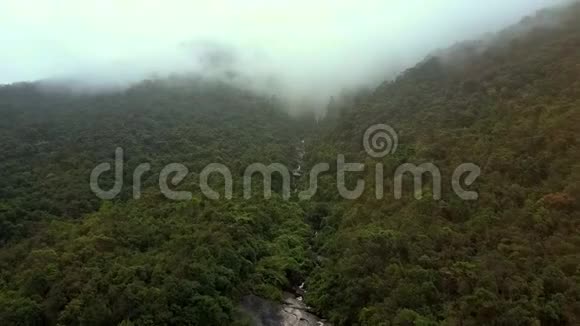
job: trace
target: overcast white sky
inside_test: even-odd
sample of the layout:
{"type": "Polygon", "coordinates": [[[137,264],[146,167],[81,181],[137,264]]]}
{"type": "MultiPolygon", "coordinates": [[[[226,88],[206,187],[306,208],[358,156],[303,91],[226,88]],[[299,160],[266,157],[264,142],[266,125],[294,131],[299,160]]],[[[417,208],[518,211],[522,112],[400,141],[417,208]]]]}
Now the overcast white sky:
{"type": "Polygon", "coordinates": [[[245,69],[251,71],[268,71],[278,74],[292,83],[301,85],[294,88],[311,89],[313,84],[333,83],[336,87],[348,86],[371,77],[388,76],[389,64],[396,68],[412,65],[436,48],[446,47],[457,41],[474,38],[484,33],[502,28],[539,9],[563,2],[558,0],[490,0],[482,1],[460,0],[342,0],[326,1],[304,0],[282,1],[252,0],[245,1],[125,0],[0,0],[0,83],[82,74],[115,80],[138,79],[153,72],[168,73],[190,69],[190,59],[180,43],[199,40],[210,40],[224,43],[243,50],[246,56],[245,69]]]}

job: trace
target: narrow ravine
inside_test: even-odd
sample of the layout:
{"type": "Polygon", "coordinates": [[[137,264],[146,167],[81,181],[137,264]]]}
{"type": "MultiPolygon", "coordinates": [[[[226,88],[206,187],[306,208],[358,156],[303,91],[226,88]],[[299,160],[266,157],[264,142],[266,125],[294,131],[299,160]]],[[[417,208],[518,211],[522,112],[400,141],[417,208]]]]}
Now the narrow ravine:
{"type": "MultiPolygon", "coordinates": [[[[291,291],[284,292],[282,302],[277,302],[269,300],[252,295],[244,297],[242,301],[242,308],[252,319],[254,325],[259,326],[327,326],[331,325],[324,319],[314,314],[311,309],[303,302],[303,298],[306,293],[305,283],[301,281],[301,284],[294,284],[291,291]]],[[[292,172],[293,178],[292,186],[293,192],[298,192],[299,179],[303,176],[304,158],[306,154],[305,142],[302,138],[296,147],[296,154],[294,160],[294,168],[292,172]]]]}

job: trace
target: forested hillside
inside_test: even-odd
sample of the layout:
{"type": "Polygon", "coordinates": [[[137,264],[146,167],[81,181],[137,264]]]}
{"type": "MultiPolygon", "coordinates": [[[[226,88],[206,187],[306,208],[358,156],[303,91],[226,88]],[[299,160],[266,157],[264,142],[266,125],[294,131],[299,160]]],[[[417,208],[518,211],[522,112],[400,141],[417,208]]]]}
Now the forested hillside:
{"type": "MultiPolygon", "coordinates": [[[[170,80],[146,81],[125,91],[113,94],[76,94],[42,84],[18,84],[0,88],[1,141],[0,183],[0,325],[115,325],[119,323],[142,325],[216,325],[243,324],[245,319],[238,311],[238,301],[242,294],[254,293],[269,298],[279,298],[283,289],[290,286],[288,278],[299,275],[309,259],[306,250],[309,227],[303,220],[302,208],[296,204],[283,201],[277,194],[272,200],[241,201],[241,194],[230,201],[212,201],[202,196],[197,184],[199,172],[209,163],[223,163],[231,170],[237,183],[248,164],[277,162],[289,164],[302,131],[306,132],[308,124],[288,116],[274,98],[267,99],[220,82],[202,79],[176,77],[170,80]],[[124,148],[124,185],[122,193],[114,201],[101,201],[89,189],[89,174],[97,164],[113,161],[116,147],[124,148]],[[193,202],[176,202],[165,198],[158,188],[159,172],[168,163],[181,163],[188,167],[191,175],[179,185],[179,189],[194,192],[193,202]],[[140,163],[151,163],[151,171],[143,176],[143,199],[132,200],[133,171],[140,163]]],[[[113,182],[113,171],[103,175],[103,189],[113,182]]]]}
{"type": "MultiPolygon", "coordinates": [[[[0,325],[252,325],[240,306],[243,296],[252,295],[271,300],[281,300],[284,291],[299,288],[311,310],[335,325],[580,325],[580,3],[563,9],[545,10],[486,40],[467,42],[436,53],[370,93],[365,90],[346,92],[331,100],[325,121],[290,116],[279,99],[267,97],[212,79],[184,76],[144,81],[125,90],[101,93],[80,93],[52,83],[38,82],[0,86],[0,325]],[[244,169],[252,163],[282,163],[294,169],[298,145],[303,176],[293,180],[293,197],[283,199],[279,177],[273,180],[274,197],[243,199],[240,184],[244,169]],[[423,198],[415,199],[410,176],[405,180],[403,198],[394,197],[393,174],[403,163],[434,163],[442,173],[441,199],[433,195],[431,178],[423,185],[423,198]],[[100,200],[89,188],[91,169],[103,162],[113,162],[117,146],[124,149],[123,189],[114,200],[100,200]],[[216,162],[231,168],[235,183],[233,199],[210,200],[199,190],[199,173],[207,164],[216,162]],[[399,144],[392,153],[380,159],[368,156],[362,141],[366,128],[376,124],[388,124],[396,130],[399,144]],[[159,189],[159,172],[169,163],[186,164],[191,174],[175,188],[193,192],[193,200],[177,201],[167,199],[159,189]],[[368,186],[360,198],[347,201],[337,192],[337,155],[344,154],[348,162],[365,163],[365,171],[347,174],[348,189],[363,178],[368,186]],[[478,192],[477,200],[461,200],[452,189],[451,177],[457,165],[470,162],[482,168],[479,178],[467,189],[478,192]],[[320,176],[318,193],[310,200],[299,200],[296,194],[310,185],[307,170],[322,162],[330,163],[331,171],[320,176]],[[144,174],[142,199],[133,199],[133,170],[141,163],[151,163],[151,171],[144,174]],[[376,163],[384,164],[384,199],[375,198],[375,168],[376,163]]],[[[113,185],[113,171],[103,174],[102,185],[113,185]]]]}
{"type": "Polygon", "coordinates": [[[334,184],[328,184],[319,198],[322,211],[315,219],[319,229],[318,250],[325,260],[308,281],[307,301],[340,325],[576,325],[580,322],[580,54],[580,5],[562,10],[547,10],[484,42],[464,43],[427,59],[392,82],[385,83],[363,104],[343,117],[340,124],[311,151],[310,162],[333,161],[337,153],[345,153],[350,162],[367,162],[366,172],[357,176],[374,185],[374,163],[383,162],[387,179],[384,200],[375,200],[373,187],[361,199],[335,204],[334,184]],[[393,177],[396,167],[408,162],[419,164],[431,162],[440,168],[443,181],[442,200],[433,199],[430,184],[424,184],[424,199],[415,200],[410,182],[401,201],[393,198],[393,177]],[[387,123],[399,133],[399,144],[395,153],[378,160],[368,157],[362,145],[362,136],[366,127],[378,123],[387,123]],[[477,201],[461,201],[451,189],[451,176],[455,168],[466,161],[481,166],[481,175],[469,189],[480,193],[477,201]]]}
{"type": "Polygon", "coordinates": [[[87,186],[89,172],[99,163],[112,161],[117,146],[125,149],[125,177],[124,198],[131,196],[132,172],[140,163],[152,163],[151,173],[145,175],[145,186],[158,183],[156,175],[164,165],[175,162],[185,164],[191,172],[199,173],[205,165],[214,162],[225,163],[237,173],[259,158],[266,163],[271,161],[284,162],[290,158],[293,143],[298,140],[292,121],[274,99],[265,99],[223,83],[200,79],[175,77],[171,80],[144,82],[123,92],[113,94],[87,95],[69,93],[63,88],[43,86],[45,84],[20,84],[0,88],[0,105],[2,142],[1,185],[2,228],[0,242],[26,234],[26,221],[42,220],[43,215],[76,218],[99,207],[100,202],[87,186]]]}

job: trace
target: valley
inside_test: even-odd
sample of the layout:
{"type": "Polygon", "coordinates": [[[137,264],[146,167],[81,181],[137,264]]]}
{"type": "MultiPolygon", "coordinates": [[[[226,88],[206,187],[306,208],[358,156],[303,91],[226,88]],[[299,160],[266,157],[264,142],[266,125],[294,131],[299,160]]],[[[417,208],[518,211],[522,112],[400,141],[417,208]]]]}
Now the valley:
{"type": "MultiPolygon", "coordinates": [[[[310,111],[311,102],[263,92],[228,69],[212,75],[185,73],[144,79],[127,87],[108,91],[82,92],[58,84],[48,87],[44,80],[0,85],[0,325],[85,326],[189,325],[268,326],[371,326],[580,325],[580,3],[572,2],[565,6],[542,10],[501,31],[435,52],[406,70],[372,88],[346,89],[310,111]],[[466,177],[445,178],[439,187],[435,176],[415,169],[401,175],[399,193],[392,178],[401,166],[435,166],[442,176],[451,176],[463,162],[478,167],[477,182],[466,177]],[[377,125],[393,127],[390,151],[372,156],[365,143],[365,131],[377,125]],[[114,198],[99,198],[91,189],[90,176],[97,166],[104,166],[98,185],[107,190],[122,184],[114,198]],[[316,192],[304,199],[300,194],[313,186],[310,171],[321,162],[329,167],[316,176],[316,192]],[[221,196],[209,198],[203,187],[203,169],[211,165],[228,168],[206,175],[205,183],[221,196]],[[244,180],[248,165],[285,166],[287,171],[259,170],[244,180]],[[170,191],[191,193],[185,200],[169,199],[160,179],[170,191]],[[338,189],[350,189],[369,184],[354,198],[346,198],[338,189]],[[467,198],[456,196],[456,184],[478,196],[467,198]],[[374,185],[377,178],[384,182],[379,199],[374,185]],[[124,150],[122,163],[115,159],[116,148],[124,150]],[[160,177],[167,166],[179,167],[160,177]],[[244,186],[249,185],[252,196],[246,196],[244,186]]],[[[232,59],[219,51],[208,58],[208,66],[232,59]]],[[[314,78],[308,81],[313,93],[329,88],[314,78]]],[[[383,149],[390,145],[384,138],[371,144],[383,149]]]]}

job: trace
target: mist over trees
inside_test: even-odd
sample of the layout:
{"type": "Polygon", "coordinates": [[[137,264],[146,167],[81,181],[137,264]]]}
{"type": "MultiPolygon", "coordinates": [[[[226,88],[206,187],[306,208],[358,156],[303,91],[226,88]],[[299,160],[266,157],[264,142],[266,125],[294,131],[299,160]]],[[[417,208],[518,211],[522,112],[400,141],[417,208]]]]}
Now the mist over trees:
{"type": "Polygon", "coordinates": [[[0,52],[0,83],[47,80],[84,93],[124,89],[146,79],[164,78],[172,75],[197,74],[229,81],[267,96],[274,95],[284,100],[291,112],[304,112],[303,104],[322,115],[330,97],[363,87],[372,89],[386,79],[392,79],[437,49],[445,49],[459,41],[481,39],[483,34],[497,31],[542,8],[569,2],[565,0],[492,0],[485,5],[457,0],[433,2],[415,1],[350,1],[313,3],[303,0],[287,3],[273,3],[255,0],[241,2],[189,3],[185,1],[155,2],[144,4],[107,0],[92,5],[65,1],[61,6],[27,1],[6,1],[0,4],[4,27],[0,32],[0,38],[18,41],[18,46],[4,46],[0,52]],[[31,6],[37,9],[34,15],[28,10],[31,6]]]}
{"type": "MultiPolygon", "coordinates": [[[[391,25],[412,28],[412,18],[429,20],[391,43],[374,33],[369,46],[355,37],[359,31],[381,32],[383,12],[367,16],[367,27],[346,33],[357,11],[388,8],[378,3],[362,3],[360,7],[337,4],[333,13],[313,4],[309,11],[274,10],[271,16],[240,16],[270,23],[276,19],[300,17],[270,33],[281,40],[276,51],[264,52],[219,39],[181,43],[191,66],[179,60],[167,65],[174,52],[162,53],[110,74],[110,67],[123,67],[126,61],[110,66],[99,61],[82,73],[62,68],[63,77],[12,83],[0,86],[0,325],[255,325],[255,321],[242,308],[243,298],[250,295],[280,303],[286,292],[298,292],[311,311],[333,325],[576,325],[580,323],[580,63],[580,3],[530,13],[546,1],[517,1],[506,3],[494,18],[476,4],[448,1],[447,14],[427,19],[426,15],[442,12],[437,3],[396,5],[405,22],[391,25]],[[478,200],[464,201],[454,195],[451,182],[444,183],[440,200],[432,193],[432,178],[424,183],[422,199],[414,198],[412,176],[405,176],[403,198],[395,199],[392,180],[386,177],[383,199],[377,200],[372,186],[357,199],[345,200],[337,191],[337,155],[344,155],[349,162],[364,162],[369,168],[346,176],[348,187],[363,179],[370,186],[376,178],[373,164],[382,163],[387,177],[404,163],[432,163],[449,176],[460,163],[471,162],[481,168],[481,176],[469,189],[478,193],[478,200]],[[330,171],[319,175],[317,194],[310,200],[300,200],[297,193],[310,187],[308,173],[292,179],[292,196],[284,199],[282,177],[274,175],[270,200],[258,195],[244,200],[241,184],[245,169],[253,163],[295,165],[298,160],[305,172],[318,163],[329,163],[330,171]],[[89,176],[96,165],[113,162],[117,146],[124,149],[122,191],[114,200],[101,200],[90,191],[89,176]],[[211,200],[200,190],[200,172],[210,163],[222,163],[230,169],[235,183],[233,199],[211,200]],[[361,139],[368,126],[387,123],[398,131],[399,143],[391,155],[376,159],[367,155],[361,139]],[[192,192],[191,200],[169,200],[159,189],[159,172],[170,163],[183,163],[190,173],[171,190],[192,192]],[[306,32],[316,35],[345,35],[352,53],[333,50],[340,38],[313,48],[316,37],[300,39],[306,32]],[[133,170],[144,162],[152,166],[143,176],[141,199],[133,199],[133,170]],[[406,57],[397,63],[381,49],[407,44],[406,57]],[[441,38],[427,42],[426,28],[447,19],[441,38]],[[471,31],[453,34],[445,29],[462,25],[481,11],[471,31]],[[468,38],[479,33],[519,20],[518,24],[474,40],[468,38]],[[337,19],[343,28],[334,33],[313,30],[337,19]],[[89,78],[94,67],[103,67],[101,78],[89,78]],[[297,30],[282,29],[304,23],[297,30]],[[289,47],[304,40],[304,47],[289,47]]],[[[137,34],[159,28],[160,33],[176,26],[163,18],[137,34]]],[[[225,180],[218,175],[209,179],[211,186],[223,194],[225,180]]],[[[114,183],[114,171],[105,172],[101,181],[104,188],[114,183]]],[[[144,17],[163,8],[145,6],[144,17]]],[[[117,18],[113,17],[106,29],[117,30],[117,18]]],[[[97,7],[93,14],[97,18],[107,10],[97,7]]],[[[112,50],[102,52],[109,59],[117,57],[112,50]]],[[[248,30],[261,30],[262,24],[249,25],[248,30]]],[[[167,38],[181,41],[182,33],[167,38]]],[[[18,76],[29,76],[24,68],[18,76]]]]}

